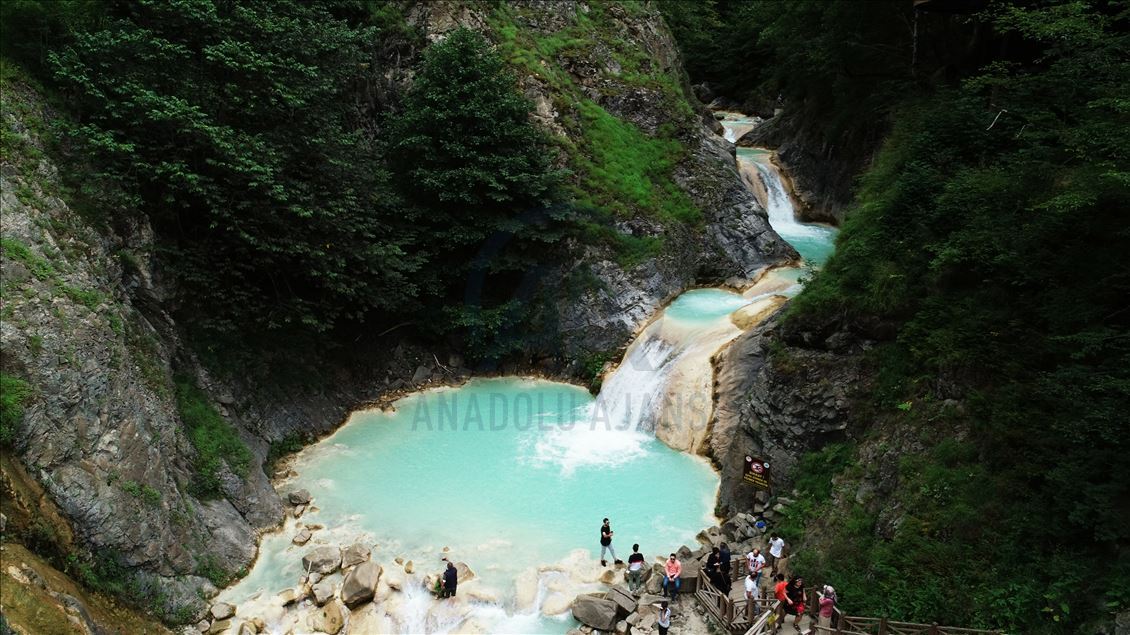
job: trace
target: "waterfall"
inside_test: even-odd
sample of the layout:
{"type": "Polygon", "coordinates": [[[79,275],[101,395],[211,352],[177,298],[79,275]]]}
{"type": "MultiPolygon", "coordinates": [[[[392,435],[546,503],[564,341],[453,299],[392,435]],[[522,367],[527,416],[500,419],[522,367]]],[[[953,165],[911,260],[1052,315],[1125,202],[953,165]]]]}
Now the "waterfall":
{"type": "MultiPolygon", "coordinates": [[[[780,283],[774,278],[772,288],[754,286],[749,297],[719,289],[700,289],[686,292],[665,309],[640,335],[627,350],[619,367],[607,378],[592,408],[589,432],[623,431],[629,434],[655,436],[674,449],[697,454],[704,445],[712,412],[713,355],[744,330],[767,315],[784,299],[776,293],[780,283]]],[[[613,448],[602,435],[574,434],[577,445],[597,443],[613,448]]]]}

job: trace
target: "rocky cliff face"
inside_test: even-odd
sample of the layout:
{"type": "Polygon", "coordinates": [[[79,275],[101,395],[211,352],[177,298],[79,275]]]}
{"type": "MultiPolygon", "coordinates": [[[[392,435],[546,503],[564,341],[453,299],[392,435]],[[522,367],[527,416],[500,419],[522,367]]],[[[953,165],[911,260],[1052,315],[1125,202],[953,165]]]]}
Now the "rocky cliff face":
{"type": "MultiPolygon", "coordinates": [[[[685,149],[680,158],[656,183],[667,180],[702,213],[702,223],[683,223],[655,217],[653,209],[635,209],[618,220],[616,230],[636,241],[662,240],[662,250],[637,262],[626,262],[606,246],[583,247],[581,257],[553,276],[554,283],[573,274],[588,281],[581,292],[561,297],[556,310],[565,356],[572,358],[620,349],[661,304],[689,286],[734,278],[749,279],[766,267],[796,258],[795,251],[770,228],[765,211],[741,181],[730,144],[716,134],[717,123],[696,99],[687,83],[676,44],[656,8],[644,3],[567,1],[508,3],[504,9],[490,10],[462,2],[431,2],[420,5],[415,18],[433,41],[460,25],[481,30],[515,58],[537,60],[517,64],[523,89],[536,107],[535,120],[561,141],[563,164],[572,167],[571,154],[585,155],[600,167],[601,156],[591,156],[589,109],[602,111],[642,132],[645,139],[675,139],[685,149]],[[559,38],[574,38],[574,44],[558,45],[559,38]]],[[[578,187],[588,185],[580,173],[578,187]]]]}
{"type": "Polygon", "coordinates": [[[855,180],[872,162],[883,137],[883,128],[874,127],[862,142],[829,143],[812,122],[804,121],[785,110],[738,139],[737,145],[745,147],[754,146],[775,149],[782,168],[790,175],[794,186],[794,192],[801,203],[798,212],[802,219],[812,222],[825,222],[838,225],[844,220],[851,199],[855,180]]]}
{"type": "Polygon", "coordinates": [[[768,461],[775,492],[787,492],[791,485],[789,475],[802,454],[831,442],[850,438],[859,432],[860,425],[852,415],[852,407],[867,386],[868,376],[863,367],[863,353],[870,343],[839,330],[828,335],[782,331],[780,311],[775,317],[741,335],[715,358],[715,410],[709,452],[722,473],[718,506],[728,514],[753,510],[757,502],[754,488],[742,482],[745,455],[750,455],[768,461]]]}
{"type": "MultiPolygon", "coordinates": [[[[167,295],[147,222],[122,210],[84,215],[68,204],[69,195],[47,155],[39,132],[48,114],[38,96],[26,86],[14,83],[4,94],[3,126],[18,152],[5,152],[2,165],[2,305],[0,371],[28,382],[31,391],[4,465],[8,535],[25,536],[46,524],[60,553],[124,564],[130,588],[166,618],[198,618],[215,581],[252,563],[259,532],[277,525],[285,512],[262,467],[271,443],[296,435],[308,440],[335,428],[352,408],[405,388],[466,376],[458,355],[435,355],[398,341],[398,333],[374,335],[359,346],[374,353],[370,362],[326,368],[319,385],[283,393],[245,377],[224,381],[207,373],[180,339],[181,329],[162,308],[167,295]],[[177,410],[173,368],[199,385],[254,456],[245,477],[220,466],[221,495],[208,498],[191,493],[196,452],[177,410]]],[[[571,148],[586,148],[585,121],[570,104],[593,104],[650,138],[676,139],[683,150],[664,177],[702,213],[700,222],[670,222],[637,210],[618,219],[617,230],[636,239],[662,239],[661,251],[629,262],[603,246],[582,248],[581,259],[557,272],[561,279],[584,268],[591,283],[580,293],[562,298],[556,306],[569,357],[620,348],[661,303],[694,283],[752,277],[763,268],[796,255],[769,227],[765,213],[742,184],[729,145],[716,135],[684,83],[676,48],[658,13],[648,5],[580,2],[517,3],[505,23],[468,3],[420,3],[414,18],[433,40],[459,24],[482,29],[501,42],[510,26],[532,38],[551,38],[570,25],[589,33],[589,44],[545,56],[550,72],[521,72],[522,85],[537,107],[536,119],[563,142],[563,164],[571,148]],[[599,28],[577,22],[599,12],[599,28]],[[615,51],[643,52],[624,62],[615,51]]]]}

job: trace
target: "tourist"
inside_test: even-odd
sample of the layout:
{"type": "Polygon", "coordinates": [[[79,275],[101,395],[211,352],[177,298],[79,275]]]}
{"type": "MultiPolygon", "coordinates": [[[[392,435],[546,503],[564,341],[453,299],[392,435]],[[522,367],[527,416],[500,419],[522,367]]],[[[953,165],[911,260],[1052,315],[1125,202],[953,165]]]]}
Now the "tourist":
{"type": "Polygon", "coordinates": [[[783,624],[786,608],[790,601],[787,594],[787,583],[783,574],[777,574],[771,578],[775,580],[774,591],[774,597],[779,603],[779,607],[777,617],[777,629],[783,624]]]}
{"type": "Polygon", "coordinates": [[[769,546],[769,559],[768,563],[771,568],[770,576],[775,576],[779,573],[784,573],[779,568],[779,560],[782,556],[785,545],[784,539],[775,534],[771,534],[769,546]]]}
{"type": "Polygon", "coordinates": [[[833,587],[829,585],[825,585],[819,595],[819,609],[818,626],[830,629],[836,601],[837,600],[835,591],[833,587]]]}
{"type": "Polygon", "coordinates": [[[608,518],[604,518],[600,531],[601,556],[601,566],[607,566],[607,562],[605,556],[606,551],[611,554],[614,564],[622,564],[622,561],[618,560],[612,545],[613,532],[610,527],[610,522],[608,518]]]}
{"type": "Polygon", "coordinates": [[[760,598],[760,592],[759,581],[752,571],[749,571],[744,581],[747,604],[752,610],[751,616],[756,615],[760,613],[760,607],[757,602],[760,598]]]}
{"type": "Polygon", "coordinates": [[[720,558],[720,549],[717,547],[713,547],[705,565],[705,572],[711,584],[717,589],[722,590],[723,583],[721,579],[720,558]]]}
{"type": "Polygon", "coordinates": [[[627,582],[629,589],[633,594],[637,593],[642,586],[642,578],[644,567],[645,558],[639,551],[639,544],[632,544],[633,553],[629,556],[628,563],[628,570],[626,576],[627,582]]]}
{"type": "Polygon", "coordinates": [[[755,548],[747,554],[747,570],[754,575],[755,582],[759,587],[763,572],[766,563],[766,559],[759,548],[755,548]]]}
{"type": "Polygon", "coordinates": [[[675,553],[671,553],[669,558],[664,567],[665,573],[662,587],[665,595],[669,595],[672,600],[677,599],[677,594],[681,585],[681,575],[682,569],[681,564],[678,560],[675,553]]]}
{"type": "Polygon", "coordinates": [[[659,606],[658,619],[657,623],[659,632],[659,635],[667,635],[671,621],[671,611],[667,601],[662,601],[659,606]]]}
{"type": "Polygon", "coordinates": [[[803,577],[797,576],[788,583],[786,590],[786,613],[794,616],[793,626],[799,634],[800,630],[799,625],[805,611],[805,604],[806,598],[803,577]]]}
{"type": "Polygon", "coordinates": [[[719,547],[720,553],[720,567],[721,575],[724,587],[722,589],[725,593],[729,593],[732,586],[731,581],[731,563],[732,555],[729,547],[726,542],[722,542],[719,547]]]}
{"type": "Polygon", "coordinates": [[[443,596],[441,597],[454,597],[456,593],[458,579],[458,572],[454,564],[449,561],[443,576],[444,583],[443,596]]]}

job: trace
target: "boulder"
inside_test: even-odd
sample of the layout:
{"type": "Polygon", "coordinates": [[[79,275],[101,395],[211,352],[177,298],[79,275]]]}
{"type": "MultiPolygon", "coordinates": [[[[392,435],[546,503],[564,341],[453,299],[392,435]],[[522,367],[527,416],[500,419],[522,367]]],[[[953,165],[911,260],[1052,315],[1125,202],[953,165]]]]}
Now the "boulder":
{"type": "Polygon", "coordinates": [[[616,623],[614,633],[617,635],[628,635],[629,631],[629,625],[625,620],[621,620],[616,623]]]}
{"type": "Polygon", "coordinates": [[[414,563],[412,560],[408,560],[408,561],[404,563],[404,569],[405,573],[410,574],[414,573],[414,563]]]}
{"type": "Polygon", "coordinates": [[[370,549],[361,543],[355,543],[342,550],[341,567],[344,569],[361,563],[370,559],[370,549]]]}
{"type": "Polygon", "coordinates": [[[580,595],[575,599],[572,609],[572,616],[583,624],[597,630],[612,631],[617,622],[618,605],[613,601],[586,595],[580,595]]]}
{"type": "Polygon", "coordinates": [[[312,535],[309,529],[303,527],[294,537],[292,540],[293,544],[301,546],[304,545],[311,539],[312,535]]]}
{"type": "Polygon", "coordinates": [[[618,613],[621,617],[625,617],[634,612],[637,607],[637,601],[628,588],[624,585],[617,585],[610,589],[605,596],[605,599],[615,602],[618,606],[618,613]]]}
{"type": "MultiPolygon", "coordinates": [[[[402,590],[406,580],[405,575],[399,567],[390,567],[390,569],[384,572],[383,578],[392,590],[400,591],[402,590]]],[[[425,588],[431,589],[430,585],[425,588]]]]}
{"type": "Polygon", "coordinates": [[[651,630],[656,626],[658,619],[658,613],[654,610],[641,610],[629,616],[626,620],[631,627],[633,631],[651,630]]]}
{"type": "Polygon", "coordinates": [[[195,625],[197,630],[202,633],[206,633],[210,626],[210,622],[206,619],[201,620],[195,625]]]}
{"type": "Polygon", "coordinates": [[[334,592],[333,586],[327,581],[323,581],[313,585],[311,591],[316,605],[320,607],[326,604],[327,601],[333,596],[334,592]]]}
{"type": "Polygon", "coordinates": [[[277,596],[282,606],[287,606],[301,601],[306,595],[304,586],[300,588],[289,588],[279,592],[277,596]]]}
{"type": "Polygon", "coordinates": [[[300,518],[306,510],[306,505],[298,505],[293,508],[293,518],[300,518]]]}
{"type": "Polygon", "coordinates": [[[345,618],[345,610],[340,601],[335,598],[327,602],[323,607],[316,611],[308,618],[307,622],[312,630],[325,633],[329,635],[336,635],[343,629],[345,618]]]}
{"type": "Polygon", "coordinates": [[[329,574],[334,572],[340,567],[342,559],[340,550],[336,547],[330,546],[323,546],[314,549],[307,553],[303,558],[303,566],[305,571],[310,572],[317,572],[323,574],[329,574]]]}
{"type": "Polygon", "coordinates": [[[224,620],[213,621],[208,630],[206,631],[207,635],[216,635],[225,631],[231,626],[231,619],[226,619],[224,620]]]}
{"type": "Polygon", "coordinates": [[[292,505],[305,505],[309,504],[311,500],[311,496],[307,489],[301,489],[289,493],[287,498],[289,503],[292,505]]]}
{"type": "Polygon", "coordinates": [[[457,572],[457,583],[462,584],[473,579],[476,577],[474,573],[466,563],[462,562],[457,562],[455,565],[457,572]]]}
{"type": "Polygon", "coordinates": [[[234,616],[236,611],[236,607],[230,604],[222,602],[218,602],[210,607],[209,611],[213,620],[222,620],[230,618],[234,616]]]}
{"type": "Polygon", "coordinates": [[[383,570],[379,564],[369,561],[358,565],[346,575],[342,585],[341,594],[342,601],[351,609],[371,600],[374,596],[376,588],[380,580],[383,570]]]}
{"type": "Polygon", "coordinates": [[[259,632],[252,623],[248,622],[242,622],[237,631],[237,635],[257,635],[259,632]]]}

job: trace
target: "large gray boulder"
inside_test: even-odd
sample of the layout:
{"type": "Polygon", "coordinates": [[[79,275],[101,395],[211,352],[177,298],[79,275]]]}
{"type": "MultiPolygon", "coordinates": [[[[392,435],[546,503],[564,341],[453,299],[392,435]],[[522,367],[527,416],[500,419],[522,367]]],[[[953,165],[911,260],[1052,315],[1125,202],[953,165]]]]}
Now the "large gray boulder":
{"type": "Polygon", "coordinates": [[[355,543],[345,548],[342,552],[342,560],[341,565],[343,569],[359,564],[370,559],[370,549],[361,543],[355,543]]]}
{"type": "Polygon", "coordinates": [[[605,595],[605,599],[615,602],[618,607],[618,613],[621,617],[625,617],[635,611],[637,606],[637,601],[626,585],[618,585],[611,588],[605,595]]]}
{"type": "Polygon", "coordinates": [[[343,582],[341,593],[342,601],[351,609],[371,600],[374,595],[383,570],[379,564],[369,561],[360,564],[347,574],[343,582]]]}
{"type": "Polygon", "coordinates": [[[616,625],[619,607],[616,603],[610,600],[595,597],[588,595],[581,595],[575,599],[572,609],[572,616],[582,623],[592,628],[604,631],[612,631],[616,625]]]}
{"type": "Polygon", "coordinates": [[[325,575],[333,573],[341,566],[342,558],[340,550],[336,547],[330,546],[323,546],[314,549],[307,553],[303,558],[303,568],[308,572],[316,572],[325,575]]]}

